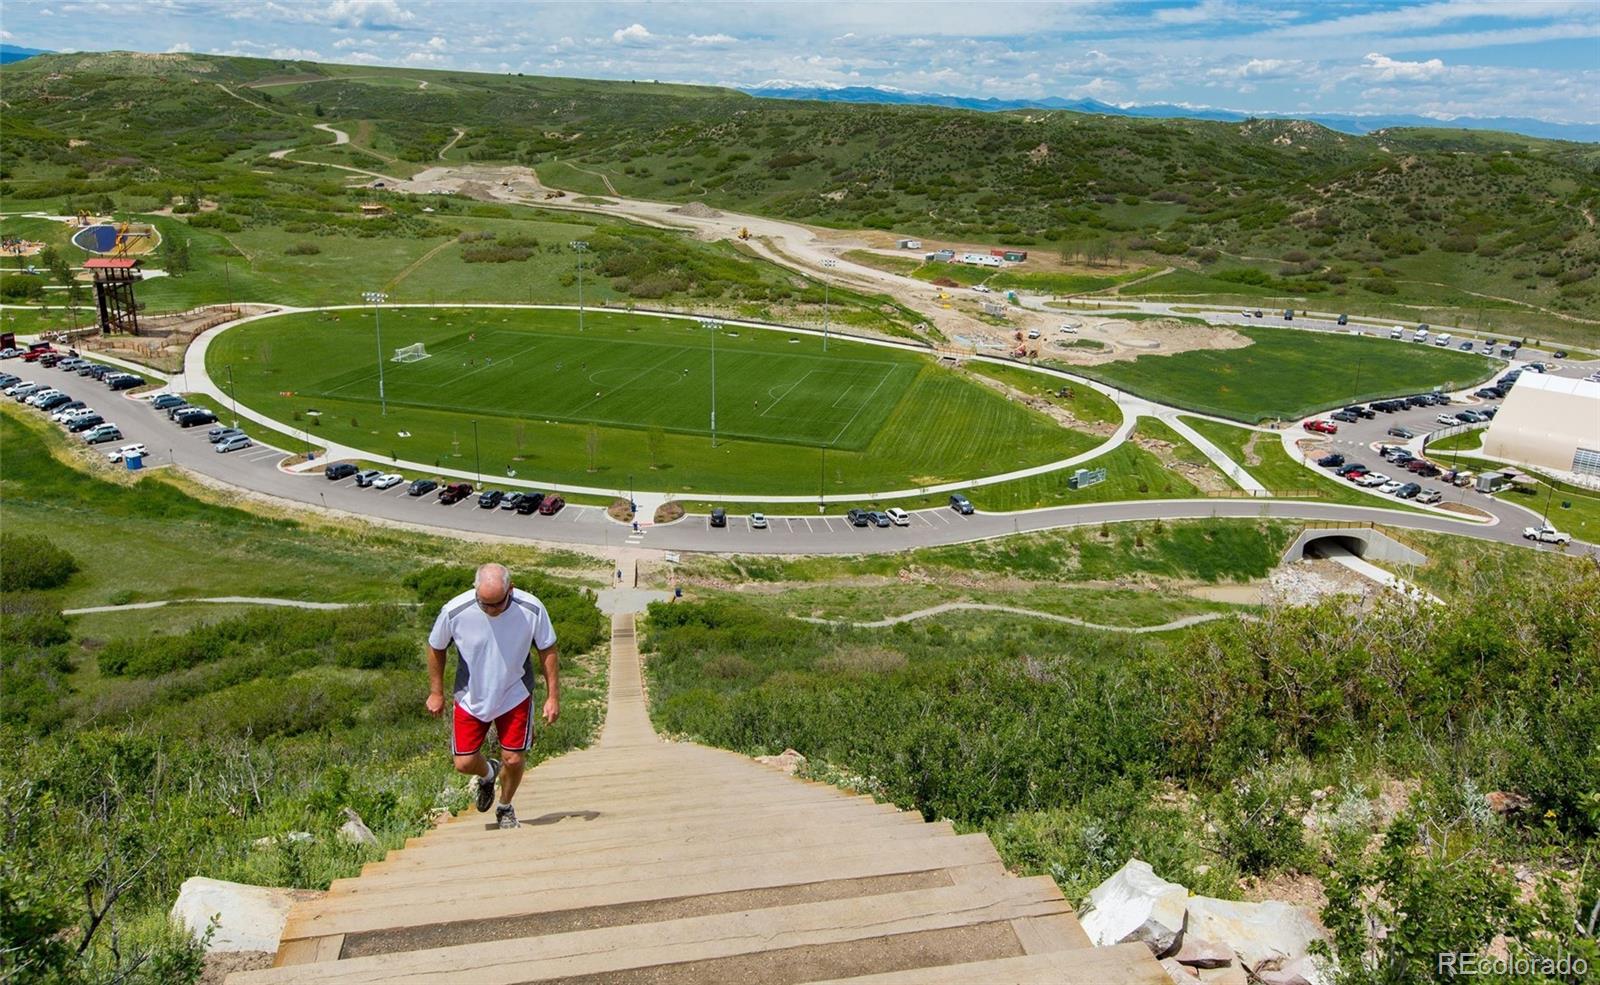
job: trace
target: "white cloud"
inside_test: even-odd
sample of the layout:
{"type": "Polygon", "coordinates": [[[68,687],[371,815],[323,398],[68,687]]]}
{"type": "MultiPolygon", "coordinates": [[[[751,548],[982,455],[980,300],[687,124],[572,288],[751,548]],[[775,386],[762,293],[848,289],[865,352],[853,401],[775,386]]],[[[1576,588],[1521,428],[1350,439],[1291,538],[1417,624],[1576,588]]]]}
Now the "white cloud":
{"type": "Polygon", "coordinates": [[[716,33],[708,35],[700,35],[692,34],[688,35],[688,39],[692,45],[725,45],[735,43],[737,39],[730,35],[723,33],[716,33]]]}
{"type": "Polygon", "coordinates": [[[1447,71],[1442,59],[1434,58],[1421,62],[1398,61],[1380,53],[1369,53],[1364,57],[1367,64],[1363,67],[1367,74],[1379,81],[1400,81],[1417,82],[1428,81],[1441,76],[1447,71]]]}
{"type": "Polygon", "coordinates": [[[278,59],[291,60],[321,61],[323,56],[315,50],[292,47],[276,47],[268,50],[268,57],[278,59]]]}
{"type": "Polygon", "coordinates": [[[0,28],[0,40],[8,41],[13,40],[14,36],[10,32],[0,28]]]}
{"type": "Polygon", "coordinates": [[[166,53],[190,53],[194,50],[190,44],[183,42],[178,42],[171,45],[166,51],[166,53]]]}
{"type": "Polygon", "coordinates": [[[611,34],[613,42],[620,44],[643,44],[649,42],[654,36],[641,24],[636,22],[629,26],[615,31],[611,34]]]}

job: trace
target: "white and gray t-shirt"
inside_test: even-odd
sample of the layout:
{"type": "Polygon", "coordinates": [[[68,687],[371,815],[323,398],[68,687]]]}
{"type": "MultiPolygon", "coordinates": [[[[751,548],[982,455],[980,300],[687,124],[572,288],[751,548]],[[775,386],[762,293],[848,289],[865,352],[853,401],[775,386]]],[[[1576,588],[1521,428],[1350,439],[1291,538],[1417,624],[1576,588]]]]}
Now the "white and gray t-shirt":
{"type": "Polygon", "coordinates": [[[533,648],[543,650],[555,644],[556,636],[546,608],[536,596],[514,588],[512,603],[500,615],[490,616],[477,605],[475,590],[469,590],[451,599],[441,609],[428,639],[430,646],[443,652],[453,640],[460,654],[454,684],[454,702],[480,721],[490,721],[507,712],[533,694],[534,678],[533,648]]]}

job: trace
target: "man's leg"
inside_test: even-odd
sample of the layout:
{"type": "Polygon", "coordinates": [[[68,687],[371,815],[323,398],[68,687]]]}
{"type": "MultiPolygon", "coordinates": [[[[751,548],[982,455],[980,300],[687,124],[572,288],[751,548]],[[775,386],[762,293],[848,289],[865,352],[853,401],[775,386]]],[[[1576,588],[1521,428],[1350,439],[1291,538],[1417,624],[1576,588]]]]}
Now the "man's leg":
{"type": "Polygon", "coordinates": [[[503,751],[503,757],[499,793],[499,804],[511,804],[525,769],[525,753],[514,751],[503,751]]]}
{"type": "Polygon", "coordinates": [[[452,715],[452,748],[454,767],[458,772],[478,777],[478,791],[475,799],[477,811],[486,812],[493,802],[493,789],[499,764],[484,757],[481,752],[482,744],[487,734],[489,723],[476,719],[456,703],[452,715]]]}

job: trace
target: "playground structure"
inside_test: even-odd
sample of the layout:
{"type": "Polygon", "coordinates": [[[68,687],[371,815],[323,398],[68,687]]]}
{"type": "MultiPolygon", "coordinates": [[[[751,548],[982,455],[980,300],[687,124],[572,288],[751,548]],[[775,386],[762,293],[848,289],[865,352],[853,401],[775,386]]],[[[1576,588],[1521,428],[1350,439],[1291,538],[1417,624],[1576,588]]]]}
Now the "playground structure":
{"type": "Polygon", "coordinates": [[[88,252],[103,256],[126,257],[150,252],[159,241],[159,235],[152,225],[124,221],[119,223],[99,223],[82,227],[72,237],[72,244],[88,252]]]}
{"type": "Polygon", "coordinates": [[[0,255],[8,256],[21,257],[38,255],[44,247],[43,243],[30,241],[15,237],[6,237],[0,240],[0,255]]]}

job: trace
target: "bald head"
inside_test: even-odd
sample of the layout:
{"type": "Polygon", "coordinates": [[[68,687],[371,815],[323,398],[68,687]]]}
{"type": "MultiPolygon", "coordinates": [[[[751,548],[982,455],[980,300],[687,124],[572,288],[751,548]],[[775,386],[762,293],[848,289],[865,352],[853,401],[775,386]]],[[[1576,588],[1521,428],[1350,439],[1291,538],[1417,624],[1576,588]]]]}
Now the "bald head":
{"type": "Polygon", "coordinates": [[[475,578],[475,594],[479,605],[491,608],[501,608],[508,598],[512,587],[510,573],[505,566],[497,563],[487,563],[478,567],[475,578]]]}

